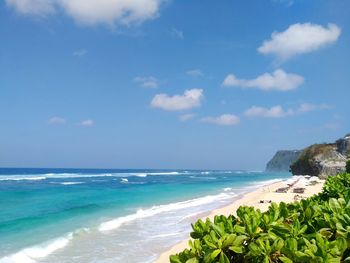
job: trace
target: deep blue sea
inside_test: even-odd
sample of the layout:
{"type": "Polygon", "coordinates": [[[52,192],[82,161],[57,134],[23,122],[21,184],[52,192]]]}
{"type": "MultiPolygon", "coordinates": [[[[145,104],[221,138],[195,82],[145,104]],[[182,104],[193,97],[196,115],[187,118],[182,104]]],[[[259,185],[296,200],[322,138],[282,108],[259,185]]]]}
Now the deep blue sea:
{"type": "Polygon", "coordinates": [[[242,194],[277,180],[288,180],[292,174],[237,171],[170,170],[62,169],[16,169],[2,168],[0,172],[0,263],[23,263],[46,262],[50,263],[129,262],[153,262],[161,252],[188,237],[191,222],[206,215],[212,210],[226,205],[242,194]]]}

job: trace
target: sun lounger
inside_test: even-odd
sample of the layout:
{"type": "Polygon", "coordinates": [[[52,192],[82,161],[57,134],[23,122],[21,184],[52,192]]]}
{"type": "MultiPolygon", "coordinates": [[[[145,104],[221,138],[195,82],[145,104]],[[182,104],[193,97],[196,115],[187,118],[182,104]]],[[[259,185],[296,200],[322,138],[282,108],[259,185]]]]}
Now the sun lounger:
{"type": "Polygon", "coordinates": [[[301,194],[305,192],[305,188],[294,188],[293,191],[293,193],[301,193],[301,194]]]}

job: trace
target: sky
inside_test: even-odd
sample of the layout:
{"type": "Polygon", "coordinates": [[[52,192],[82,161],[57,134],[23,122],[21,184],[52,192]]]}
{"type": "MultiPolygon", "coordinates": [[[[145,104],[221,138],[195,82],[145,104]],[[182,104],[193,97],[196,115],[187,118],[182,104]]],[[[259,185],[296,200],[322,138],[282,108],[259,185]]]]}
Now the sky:
{"type": "Polygon", "coordinates": [[[227,169],[263,170],[267,161],[280,149],[301,149],[313,143],[331,142],[350,132],[349,114],[350,82],[350,1],[344,0],[189,0],[3,0],[0,7],[0,167],[110,168],[227,169]]]}

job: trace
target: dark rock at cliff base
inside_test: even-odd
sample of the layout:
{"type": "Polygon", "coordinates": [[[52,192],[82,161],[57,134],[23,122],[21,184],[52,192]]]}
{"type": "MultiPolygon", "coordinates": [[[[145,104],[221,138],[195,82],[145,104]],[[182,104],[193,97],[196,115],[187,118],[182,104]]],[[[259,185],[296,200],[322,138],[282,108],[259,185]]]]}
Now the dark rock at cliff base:
{"type": "Polygon", "coordinates": [[[338,140],[334,143],[324,144],[315,144],[308,147],[303,150],[299,157],[291,166],[291,172],[295,175],[306,175],[317,176],[321,178],[326,178],[327,176],[331,176],[335,175],[339,173],[345,172],[346,168],[346,162],[350,155],[350,136],[348,135],[338,140]]]}
{"type": "Polygon", "coordinates": [[[301,151],[297,150],[280,150],[282,151],[277,151],[273,158],[267,163],[266,170],[268,172],[288,172],[290,169],[290,165],[296,161],[301,153],[301,151]]]}

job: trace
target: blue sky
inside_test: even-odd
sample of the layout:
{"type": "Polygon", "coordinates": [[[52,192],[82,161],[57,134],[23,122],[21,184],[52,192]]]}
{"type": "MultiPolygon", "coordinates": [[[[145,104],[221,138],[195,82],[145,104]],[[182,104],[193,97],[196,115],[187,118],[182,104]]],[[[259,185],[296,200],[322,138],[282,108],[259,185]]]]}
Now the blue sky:
{"type": "Polygon", "coordinates": [[[107,0],[102,3],[96,0],[5,0],[0,3],[0,121],[1,125],[0,148],[0,167],[78,167],[101,168],[143,168],[262,169],[277,149],[299,149],[316,142],[331,142],[349,132],[350,32],[350,1],[302,0],[225,0],[221,1],[197,0],[192,1],[162,0],[107,0]]]}

